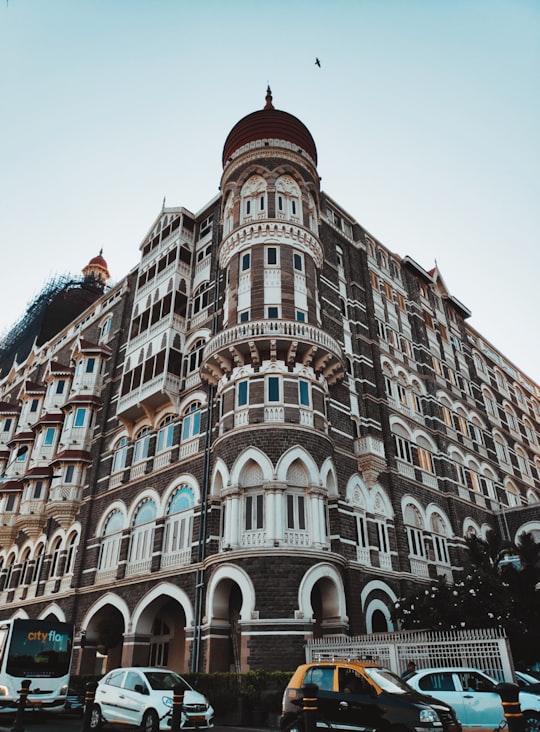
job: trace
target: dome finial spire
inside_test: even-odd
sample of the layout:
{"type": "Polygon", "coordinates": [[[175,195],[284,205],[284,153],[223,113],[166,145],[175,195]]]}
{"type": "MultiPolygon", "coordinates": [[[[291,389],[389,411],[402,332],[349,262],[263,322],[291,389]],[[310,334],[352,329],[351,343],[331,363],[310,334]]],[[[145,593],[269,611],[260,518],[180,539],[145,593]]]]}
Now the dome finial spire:
{"type": "Polygon", "coordinates": [[[272,103],[272,95],[271,90],[269,84],[267,87],[266,100],[266,104],[264,108],[266,110],[273,110],[274,108],[273,104],[272,103]]]}

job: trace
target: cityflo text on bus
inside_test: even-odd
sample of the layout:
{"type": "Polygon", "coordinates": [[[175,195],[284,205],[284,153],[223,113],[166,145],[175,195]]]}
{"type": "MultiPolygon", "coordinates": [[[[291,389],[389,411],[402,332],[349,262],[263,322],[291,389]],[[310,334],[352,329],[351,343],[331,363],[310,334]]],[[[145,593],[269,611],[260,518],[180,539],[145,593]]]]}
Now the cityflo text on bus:
{"type": "Polygon", "coordinates": [[[51,630],[47,632],[40,631],[36,631],[28,632],[27,637],[28,641],[39,641],[43,642],[47,641],[55,643],[59,643],[66,640],[66,636],[54,630],[51,630]]]}

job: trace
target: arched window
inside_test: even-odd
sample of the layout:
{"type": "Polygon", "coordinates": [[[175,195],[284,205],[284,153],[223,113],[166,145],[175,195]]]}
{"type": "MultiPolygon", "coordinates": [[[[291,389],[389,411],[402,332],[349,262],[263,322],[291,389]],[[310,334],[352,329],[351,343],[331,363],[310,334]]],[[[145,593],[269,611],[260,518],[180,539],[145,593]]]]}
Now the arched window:
{"type": "Polygon", "coordinates": [[[241,192],[241,221],[248,221],[266,216],[267,206],[266,182],[261,176],[253,175],[243,186],[241,192]]]}
{"type": "Polygon", "coordinates": [[[103,531],[98,564],[98,572],[116,572],[118,564],[124,519],[120,511],[116,510],[109,515],[103,531]]]}
{"type": "Polygon", "coordinates": [[[192,533],[194,498],[192,489],[186,485],[182,485],[175,491],[168,504],[164,530],[162,567],[189,563],[191,556],[192,533]]]}
{"type": "Polygon", "coordinates": [[[194,295],[192,303],[192,317],[198,313],[202,310],[208,307],[209,301],[209,283],[205,282],[198,287],[194,295]]]}
{"type": "Polygon", "coordinates": [[[205,343],[204,339],[198,339],[192,347],[189,353],[187,365],[187,373],[190,374],[199,369],[201,363],[202,353],[205,343]]]}
{"type": "Polygon", "coordinates": [[[431,522],[433,549],[435,562],[439,564],[449,565],[450,563],[447,540],[447,530],[446,525],[441,516],[435,513],[431,517],[431,522]]]}
{"type": "Polygon", "coordinates": [[[534,446],[538,446],[538,439],[535,428],[531,421],[526,417],[524,419],[524,427],[527,438],[530,444],[534,446]]]}
{"type": "Polygon", "coordinates": [[[182,432],[182,441],[185,442],[198,436],[200,431],[201,407],[201,402],[193,402],[186,410],[183,415],[182,432]]]}
{"type": "Polygon", "coordinates": [[[65,574],[68,575],[73,573],[74,569],[77,547],[78,543],[78,535],[74,532],[69,538],[67,544],[67,551],[65,569],[65,574]]]}
{"type": "Polygon", "coordinates": [[[24,586],[29,584],[30,579],[29,572],[30,550],[28,547],[24,552],[22,556],[21,563],[21,567],[19,577],[19,586],[24,586]]]}
{"type": "Polygon", "coordinates": [[[150,570],[153,551],[153,543],[155,528],[156,506],[153,500],[146,500],[140,504],[133,520],[129,547],[127,572],[131,574],[142,571],[146,571],[150,570]]]}
{"type": "Polygon", "coordinates": [[[57,573],[59,570],[59,565],[61,549],[62,539],[58,536],[54,541],[51,547],[51,560],[49,572],[49,580],[58,577],[57,573]]]}
{"type": "Polygon", "coordinates": [[[426,549],[424,539],[424,522],[418,510],[415,506],[408,504],[404,512],[404,522],[406,526],[407,536],[409,551],[409,555],[424,560],[427,558],[426,549]]]}
{"type": "Polygon", "coordinates": [[[514,410],[512,406],[505,402],[504,407],[505,415],[508,426],[511,431],[516,434],[520,434],[518,420],[514,410]]]}
{"type": "Polygon", "coordinates": [[[234,196],[232,192],[228,197],[224,208],[223,223],[223,235],[225,236],[233,230],[234,226],[234,220],[233,216],[234,210],[234,196]]]}
{"type": "Polygon", "coordinates": [[[531,477],[531,471],[529,463],[528,457],[524,449],[520,446],[516,446],[515,451],[519,469],[524,479],[527,479],[531,477]]]}
{"type": "Polygon", "coordinates": [[[276,184],[276,217],[291,220],[302,222],[301,191],[299,187],[292,177],[288,175],[284,175],[277,179],[276,184]]]}
{"type": "Polygon", "coordinates": [[[487,389],[483,387],[482,392],[485,406],[487,414],[498,421],[499,419],[497,403],[492,393],[487,389]]]}
{"type": "Polygon", "coordinates": [[[32,575],[31,580],[32,583],[36,583],[39,580],[45,554],[45,547],[42,543],[38,548],[34,555],[35,561],[32,575]]]}
{"type": "Polygon", "coordinates": [[[407,463],[413,466],[413,459],[410,439],[405,429],[398,425],[394,425],[392,429],[396,451],[396,458],[403,463],[407,463]]]}
{"type": "Polygon", "coordinates": [[[6,565],[7,572],[6,573],[6,578],[4,588],[9,589],[11,585],[12,578],[15,565],[15,560],[16,558],[14,553],[11,553],[7,560],[6,565]]]}
{"type": "Polygon", "coordinates": [[[125,469],[127,460],[128,441],[126,437],[122,437],[116,444],[113,459],[112,468],[111,472],[115,473],[125,469]]]}
{"type": "Polygon", "coordinates": [[[495,432],[494,437],[494,442],[497,456],[500,462],[506,465],[510,465],[510,458],[507,444],[505,440],[502,436],[495,432]]]}
{"type": "Polygon", "coordinates": [[[140,462],[146,459],[149,453],[150,435],[150,427],[143,427],[138,433],[136,439],[133,460],[134,464],[140,462]]]}
{"type": "Polygon", "coordinates": [[[520,506],[522,502],[520,496],[519,489],[510,481],[505,484],[505,490],[507,498],[508,506],[511,507],[520,506]]]}
{"type": "Polygon", "coordinates": [[[100,342],[107,341],[110,335],[112,323],[112,317],[109,317],[101,324],[100,329],[99,340],[100,342]]]}
{"type": "Polygon", "coordinates": [[[167,415],[160,423],[157,437],[156,452],[159,453],[164,451],[172,447],[174,438],[174,415],[167,415]]]}

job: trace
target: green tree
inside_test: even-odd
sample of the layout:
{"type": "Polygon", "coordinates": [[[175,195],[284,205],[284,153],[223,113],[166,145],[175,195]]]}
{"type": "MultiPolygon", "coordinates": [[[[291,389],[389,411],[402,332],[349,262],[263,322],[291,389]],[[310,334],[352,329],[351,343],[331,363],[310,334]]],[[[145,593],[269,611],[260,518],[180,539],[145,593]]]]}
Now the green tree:
{"type": "Polygon", "coordinates": [[[536,589],[540,580],[540,546],[530,533],[522,533],[515,545],[501,542],[495,532],[489,532],[485,540],[474,536],[466,538],[470,563],[462,579],[451,586],[442,575],[427,587],[398,600],[395,605],[393,615],[395,623],[403,629],[421,629],[442,630],[495,627],[505,628],[516,664],[528,664],[539,660],[540,636],[540,591],[536,589]]]}

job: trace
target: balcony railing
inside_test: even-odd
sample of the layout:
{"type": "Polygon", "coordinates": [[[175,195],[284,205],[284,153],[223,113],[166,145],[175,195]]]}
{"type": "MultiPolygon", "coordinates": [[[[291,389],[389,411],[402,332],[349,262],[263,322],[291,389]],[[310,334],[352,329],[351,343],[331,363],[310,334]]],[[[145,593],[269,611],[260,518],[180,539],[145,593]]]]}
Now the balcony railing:
{"type": "Polygon", "coordinates": [[[299,363],[305,366],[311,366],[315,371],[323,373],[331,384],[343,377],[344,371],[344,362],[341,347],[337,341],[318,327],[305,322],[272,319],[260,321],[252,321],[236,324],[215,335],[206,345],[202,357],[202,377],[213,383],[224,374],[230,373],[235,366],[246,364],[257,366],[263,361],[272,358],[285,361],[289,364],[299,363]]]}

